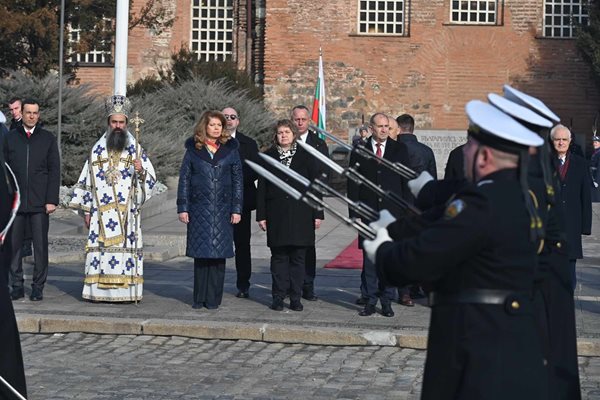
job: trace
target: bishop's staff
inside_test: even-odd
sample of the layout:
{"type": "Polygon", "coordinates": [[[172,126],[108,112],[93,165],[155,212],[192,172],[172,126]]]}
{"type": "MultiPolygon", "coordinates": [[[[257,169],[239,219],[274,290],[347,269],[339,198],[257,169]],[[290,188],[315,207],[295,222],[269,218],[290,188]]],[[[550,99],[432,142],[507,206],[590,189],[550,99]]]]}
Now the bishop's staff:
{"type": "MultiPolygon", "coordinates": [[[[138,304],[138,257],[139,259],[138,238],[139,223],[140,213],[139,208],[142,203],[143,205],[143,199],[139,204],[137,203],[138,193],[138,185],[140,177],[144,176],[141,174],[134,167],[134,173],[132,176],[134,211],[133,215],[134,219],[134,276],[133,280],[135,289],[134,288],[135,301],[136,307],[138,304]]],[[[134,118],[130,121],[136,126],[134,131],[136,144],[135,149],[136,156],[135,160],[140,162],[140,148],[139,141],[140,125],[146,121],[139,117],[139,113],[137,111],[134,118]]],[[[142,194],[145,198],[145,191],[142,190],[142,194]]]]}

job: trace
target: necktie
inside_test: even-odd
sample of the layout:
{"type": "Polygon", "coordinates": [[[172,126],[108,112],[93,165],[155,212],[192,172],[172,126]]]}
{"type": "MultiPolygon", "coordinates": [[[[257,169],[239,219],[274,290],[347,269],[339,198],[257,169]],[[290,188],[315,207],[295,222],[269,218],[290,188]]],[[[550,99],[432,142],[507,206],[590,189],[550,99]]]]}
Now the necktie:
{"type": "Polygon", "coordinates": [[[30,137],[32,133],[31,131],[27,131],[26,133],[28,138],[30,138],[30,137]]]}
{"type": "Polygon", "coordinates": [[[376,148],[377,146],[376,152],[376,156],[380,158],[382,157],[382,152],[381,145],[380,143],[376,143],[376,148]]]}

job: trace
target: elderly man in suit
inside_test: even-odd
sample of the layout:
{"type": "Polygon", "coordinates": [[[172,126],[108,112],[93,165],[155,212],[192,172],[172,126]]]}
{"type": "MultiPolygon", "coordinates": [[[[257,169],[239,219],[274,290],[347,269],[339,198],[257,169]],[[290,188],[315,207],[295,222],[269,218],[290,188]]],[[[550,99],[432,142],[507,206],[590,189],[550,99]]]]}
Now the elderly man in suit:
{"type": "Polygon", "coordinates": [[[592,216],[591,205],[591,177],[585,159],[569,150],[572,139],[572,135],[569,129],[559,123],[551,131],[551,138],[556,156],[555,160],[560,184],[560,198],[565,214],[567,241],[569,249],[569,261],[572,272],[573,282],[573,289],[576,285],[576,273],[575,269],[577,259],[583,259],[581,235],[591,235],[591,220],[592,216]]]}
{"type": "MultiPolygon", "coordinates": [[[[377,278],[375,266],[365,255],[363,250],[363,270],[361,276],[361,298],[357,299],[357,304],[365,305],[359,316],[369,316],[376,313],[376,304],[381,301],[382,315],[390,317],[395,315],[390,304],[395,295],[395,287],[385,287],[377,278]]],[[[398,141],[389,140],[389,117],[383,113],[376,113],[370,118],[369,127],[371,135],[364,144],[367,150],[371,151],[378,157],[407,165],[409,157],[406,145],[398,141]]],[[[404,179],[397,174],[382,166],[377,160],[364,158],[353,152],[350,159],[350,166],[355,166],[359,163],[358,172],[383,189],[392,191],[401,196],[405,196],[409,193],[404,179]]],[[[348,197],[353,200],[362,202],[377,210],[387,209],[395,215],[402,214],[395,205],[388,201],[380,198],[362,185],[358,185],[350,178],[348,184],[348,197]]],[[[359,217],[351,209],[349,212],[351,217],[359,217]]],[[[359,245],[362,249],[362,240],[359,245]]]]}
{"type": "MultiPolygon", "coordinates": [[[[237,275],[236,284],[238,292],[235,297],[242,298],[248,298],[249,294],[251,271],[251,253],[250,249],[251,227],[251,212],[256,209],[256,189],[255,182],[258,178],[256,174],[247,164],[243,163],[243,208],[240,222],[234,226],[235,262],[237,275]]],[[[239,113],[232,107],[227,107],[221,110],[226,120],[226,129],[230,135],[238,141],[240,146],[239,150],[241,161],[248,160],[258,162],[258,147],[256,141],[248,136],[237,130],[240,123],[239,113]]]]}
{"type": "MultiPolygon", "coordinates": [[[[291,118],[295,125],[299,134],[297,140],[303,142],[312,146],[329,158],[329,153],[327,145],[324,140],[320,139],[316,133],[308,128],[311,121],[309,111],[307,107],[303,105],[298,105],[293,108],[291,118]]],[[[309,301],[316,301],[319,297],[315,294],[314,287],[314,282],[316,275],[316,251],[315,246],[310,246],[307,250],[305,261],[305,270],[304,281],[302,291],[302,297],[309,301]]],[[[320,227],[321,220],[317,219],[315,222],[315,230],[320,227]]],[[[321,172],[325,172],[324,168],[321,172]]]]}

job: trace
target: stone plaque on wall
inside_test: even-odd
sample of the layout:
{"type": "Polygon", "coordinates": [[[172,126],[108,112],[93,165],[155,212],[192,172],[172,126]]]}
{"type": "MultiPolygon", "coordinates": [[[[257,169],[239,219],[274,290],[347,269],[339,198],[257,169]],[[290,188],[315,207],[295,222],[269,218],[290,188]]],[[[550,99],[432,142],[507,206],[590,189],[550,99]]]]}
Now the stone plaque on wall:
{"type": "Polygon", "coordinates": [[[435,156],[438,178],[441,179],[444,177],[444,172],[449,153],[455,148],[465,143],[467,139],[467,135],[466,131],[432,130],[415,130],[415,133],[419,141],[432,148],[435,156]]]}

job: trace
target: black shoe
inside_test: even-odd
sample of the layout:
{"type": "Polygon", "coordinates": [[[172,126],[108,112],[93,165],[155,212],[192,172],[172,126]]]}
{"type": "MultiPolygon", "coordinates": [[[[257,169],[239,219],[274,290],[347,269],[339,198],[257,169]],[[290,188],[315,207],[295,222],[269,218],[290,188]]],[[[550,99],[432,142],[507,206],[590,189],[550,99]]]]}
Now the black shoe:
{"type": "Polygon", "coordinates": [[[302,298],[309,301],[316,301],[318,300],[318,296],[315,295],[314,292],[305,292],[304,294],[303,292],[302,298]]]}
{"type": "Polygon", "coordinates": [[[247,290],[240,290],[236,295],[237,298],[249,298],[249,291],[247,290]]]}
{"type": "Polygon", "coordinates": [[[200,303],[194,302],[192,306],[193,309],[202,309],[203,307],[203,303],[200,303]]]}
{"type": "Polygon", "coordinates": [[[33,301],[39,301],[43,300],[43,296],[42,289],[37,288],[33,288],[30,296],[30,300],[33,301]]]}
{"type": "Polygon", "coordinates": [[[362,297],[357,298],[355,302],[355,304],[359,305],[363,305],[363,306],[368,304],[368,299],[364,297],[360,296],[362,297]]]}
{"type": "Polygon", "coordinates": [[[367,304],[362,311],[359,312],[359,316],[368,316],[372,315],[376,313],[376,309],[375,305],[367,304]]]}
{"type": "Polygon", "coordinates": [[[392,309],[391,304],[384,304],[386,305],[382,305],[382,315],[386,317],[392,317],[395,315],[392,309]]]}
{"type": "Polygon", "coordinates": [[[20,288],[16,289],[13,288],[12,292],[11,293],[11,299],[13,300],[17,300],[21,298],[24,298],[24,288],[20,288]]]}
{"type": "Polygon", "coordinates": [[[273,310],[278,311],[282,311],[283,309],[283,299],[279,298],[280,297],[276,297],[272,299],[274,300],[273,301],[270,307],[273,310]]]}
{"type": "Polygon", "coordinates": [[[301,300],[292,300],[290,303],[290,309],[294,311],[303,311],[303,306],[300,301],[301,300]]]}

